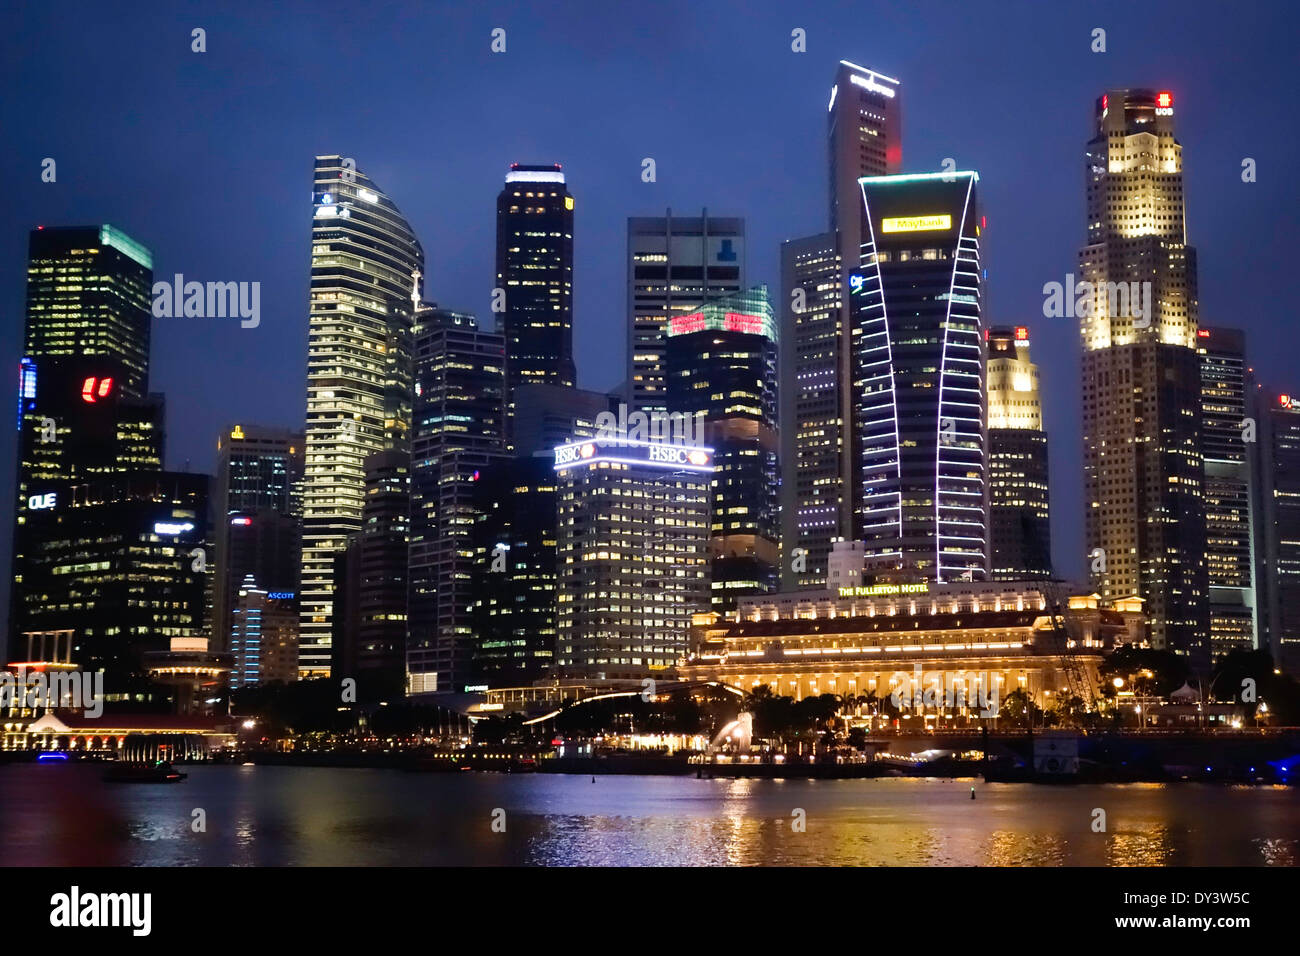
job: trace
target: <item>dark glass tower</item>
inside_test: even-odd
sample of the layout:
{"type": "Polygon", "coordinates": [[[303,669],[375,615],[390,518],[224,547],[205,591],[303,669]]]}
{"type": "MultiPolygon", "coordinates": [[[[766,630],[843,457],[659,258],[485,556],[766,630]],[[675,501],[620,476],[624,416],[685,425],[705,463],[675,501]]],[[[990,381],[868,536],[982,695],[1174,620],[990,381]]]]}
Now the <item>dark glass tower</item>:
{"type": "Polygon", "coordinates": [[[1245,335],[1241,330],[1225,328],[1200,328],[1197,333],[1201,368],[1201,444],[1204,467],[1204,492],[1206,529],[1205,558],[1209,599],[1210,654],[1217,659],[1236,649],[1253,650],[1259,646],[1258,606],[1254,576],[1255,549],[1252,457],[1246,429],[1247,403],[1254,389],[1245,354],[1245,335]]]}
{"type": "Polygon", "coordinates": [[[232,624],[231,614],[240,590],[248,587],[247,577],[252,574],[252,588],[277,595],[278,608],[290,604],[296,607],[301,567],[301,534],[298,495],[303,475],[305,435],[300,432],[254,425],[233,425],[218,440],[218,463],[215,490],[215,560],[212,646],[217,650],[228,650],[232,624]]]}
{"type": "Polygon", "coordinates": [[[1291,676],[1300,678],[1300,395],[1264,390],[1257,393],[1254,414],[1258,424],[1256,474],[1259,515],[1257,526],[1257,577],[1261,590],[1260,608],[1265,642],[1278,666],[1291,676]]]}
{"type": "Polygon", "coordinates": [[[703,444],[714,449],[710,532],[711,610],[724,613],[734,609],[740,596],[773,591],[777,586],[779,551],[779,489],[776,368],[777,356],[776,326],[766,285],[739,294],[708,300],[695,312],[670,318],[666,332],[667,411],[703,422],[703,444]]]}
{"type": "Polygon", "coordinates": [[[508,417],[513,418],[515,389],[524,384],[575,385],[576,375],[573,357],[573,245],[574,197],[568,192],[560,165],[511,165],[497,203],[497,235],[496,258],[497,288],[505,290],[505,309],[500,330],[505,334],[508,417]]]}
{"type": "Polygon", "coordinates": [[[855,328],[852,452],[857,463],[851,493],[858,504],[856,538],[864,540],[865,570],[878,579],[954,581],[985,579],[988,563],[987,438],[985,408],[985,345],[982,322],[981,224],[974,171],[864,178],[860,181],[866,212],[861,268],[849,281],[855,328]]]}
{"type": "Polygon", "coordinates": [[[505,341],[502,335],[478,331],[470,315],[427,306],[418,313],[415,340],[415,409],[412,434],[407,671],[408,693],[460,693],[473,682],[474,629],[473,624],[474,529],[476,522],[475,488],[485,468],[505,458],[505,341]]]}
{"type": "Polygon", "coordinates": [[[46,600],[57,602],[66,576],[38,583],[42,572],[28,560],[45,564],[57,544],[40,539],[59,525],[78,484],[113,475],[161,469],[163,449],[163,399],[148,394],[152,259],[150,251],[111,225],[38,229],[30,233],[27,281],[27,313],[18,397],[19,456],[12,572],[11,629],[15,651],[26,645],[20,635],[32,627],[46,627],[55,608],[43,607],[46,600]],[[30,617],[39,612],[42,624],[30,617]]]}

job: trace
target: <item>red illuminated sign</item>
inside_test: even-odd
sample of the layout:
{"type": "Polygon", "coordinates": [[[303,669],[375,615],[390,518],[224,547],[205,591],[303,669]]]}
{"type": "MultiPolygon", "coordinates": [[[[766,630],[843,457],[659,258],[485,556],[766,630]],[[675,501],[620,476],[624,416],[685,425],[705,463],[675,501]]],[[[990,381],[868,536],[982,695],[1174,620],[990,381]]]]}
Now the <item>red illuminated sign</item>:
{"type": "Polygon", "coordinates": [[[101,378],[93,377],[87,377],[83,382],[81,396],[84,402],[95,403],[98,399],[105,398],[111,393],[114,380],[110,377],[101,378]]]}
{"type": "Polygon", "coordinates": [[[1172,106],[1172,94],[1169,92],[1160,92],[1157,97],[1157,106],[1161,108],[1168,108],[1172,106]]]}
{"type": "Polygon", "coordinates": [[[706,328],[706,321],[703,313],[695,313],[687,315],[670,318],[669,331],[671,335],[689,334],[706,328]]]}
{"type": "Polygon", "coordinates": [[[1197,335],[1202,338],[1206,338],[1210,337],[1210,332],[1207,330],[1198,330],[1197,335]]]}
{"type": "Polygon", "coordinates": [[[747,314],[733,313],[728,312],[724,317],[724,330],[752,334],[762,334],[763,328],[763,321],[760,316],[747,314]]]}
{"type": "Polygon", "coordinates": [[[1015,339],[1018,341],[1028,341],[1028,332],[1027,327],[1015,327],[1015,339]]]}
{"type": "Polygon", "coordinates": [[[1287,394],[1279,395],[1279,403],[1283,408],[1292,409],[1292,397],[1287,394]]]}

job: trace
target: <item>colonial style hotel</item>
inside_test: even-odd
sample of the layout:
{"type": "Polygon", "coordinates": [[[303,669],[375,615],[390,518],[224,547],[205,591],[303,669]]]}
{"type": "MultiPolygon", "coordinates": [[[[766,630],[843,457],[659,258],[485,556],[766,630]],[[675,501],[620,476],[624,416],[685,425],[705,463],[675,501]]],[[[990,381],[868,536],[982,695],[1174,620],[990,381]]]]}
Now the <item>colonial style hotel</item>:
{"type": "Polygon", "coordinates": [[[1047,610],[1050,587],[1032,582],[886,584],[846,587],[833,591],[783,593],[742,598],[734,621],[701,615],[695,656],[679,669],[683,678],[717,680],[746,691],[767,683],[775,693],[800,698],[822,694],[888,697],[901,682],[913,680],[919,666],[927,684],[937,677],[942,687],[958,686],[973,694],[979,681],[998,688],[1001,695],[1023,687],[1042,706],[1060,692],[1071,692],[1070,669],[1075,670],[1076,694],[1086,681],[1092,698],[1099,690],[1098,668],[1105,653],[1119,644],[1144,641],[1145,619],[1137,598],[1105,604],[1096,595],[1065,590],[1058,633],[1047,610]]]}

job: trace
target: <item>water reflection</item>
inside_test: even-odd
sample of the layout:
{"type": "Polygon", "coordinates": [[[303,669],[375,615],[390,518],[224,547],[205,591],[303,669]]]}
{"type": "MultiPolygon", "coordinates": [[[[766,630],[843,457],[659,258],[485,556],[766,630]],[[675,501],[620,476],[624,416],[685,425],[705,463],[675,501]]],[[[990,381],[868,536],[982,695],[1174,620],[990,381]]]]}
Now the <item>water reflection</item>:
{"type": "Polygon", "coordinates": [[[408,774],[395,771],[270,767],[192,767],[185,783],[161,787],[104,784],[95,766],[0,766],[0,842],[6,864],[79,865],[696,865],[1039,866],[1296,865],[1300,860],[1300,815],[1293,791],[1282,788],[1147,785],[1046,787],[946,780],[783,781],[626,777],[470,774],[408,774]],[[206,832],[193,832],[195,807],[205,810],[206,832]],[[493,810],[504,811],[505,833],[492,830],[493,810]],[[1106,831],[1092,830],[1098,807],[1106,811],[1106,831]]]}

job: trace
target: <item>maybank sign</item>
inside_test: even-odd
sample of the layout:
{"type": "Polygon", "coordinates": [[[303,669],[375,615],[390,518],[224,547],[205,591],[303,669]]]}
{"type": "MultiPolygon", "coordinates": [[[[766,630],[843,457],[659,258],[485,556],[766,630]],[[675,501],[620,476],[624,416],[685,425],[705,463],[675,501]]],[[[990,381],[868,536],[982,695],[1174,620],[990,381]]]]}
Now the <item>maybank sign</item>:
{"type": "Polygon", "coordinates": [[[952,217],[948,213],[938,215],[930,215],[888,218],[883,218],[881,227],[883,234],[895,233],[948,230],[952,228],[952,217]]]}
{"type": "Polygon", "coordinates": [[[883,584],[838,588],[839,597],[863,597],[886,596],[913,594],[925,594],[929,592],[929,585],[925,583],[918,583],[914,584],[883,584]]]}
{"type": "Polygon", "coordinates": [[[555,470],[564,470],[575,466],[605,462],[704,472],[711,472],[713,467],[713,450],[705,447],[665,442],[644,442],[625,439],[617,440],[594,439],[572,443],[554,448],[555,470]]]}

